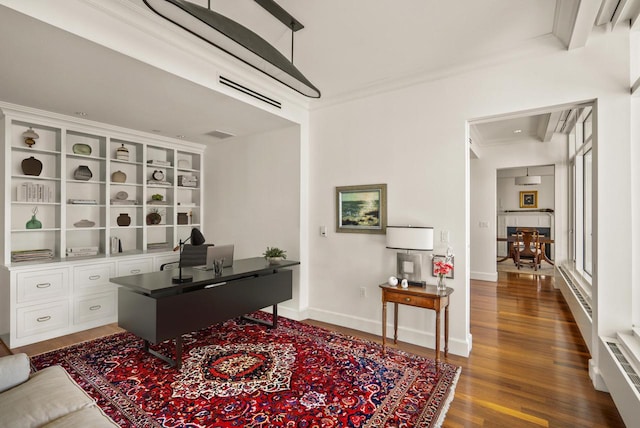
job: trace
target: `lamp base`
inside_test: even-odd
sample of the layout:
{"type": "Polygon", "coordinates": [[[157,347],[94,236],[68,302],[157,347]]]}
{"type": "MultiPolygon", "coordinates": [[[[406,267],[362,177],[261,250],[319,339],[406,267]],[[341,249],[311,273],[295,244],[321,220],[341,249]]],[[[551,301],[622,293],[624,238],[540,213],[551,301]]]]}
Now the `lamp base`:
{"type": "Polygon", "coordinates": [[[193,280],[193,276],[191,275],[183,275],[181,276],[176,276],[172,278],[172,283],[183,283],[192,282],[193,280]]]}
{"type": "Polygon", "coordinates": [[[398,280],[407,279],[410,285],[423,285],[421,270],[422,260],[421,254],[411,254],[399,252],[397,254],[397,266],[398,280]]]}

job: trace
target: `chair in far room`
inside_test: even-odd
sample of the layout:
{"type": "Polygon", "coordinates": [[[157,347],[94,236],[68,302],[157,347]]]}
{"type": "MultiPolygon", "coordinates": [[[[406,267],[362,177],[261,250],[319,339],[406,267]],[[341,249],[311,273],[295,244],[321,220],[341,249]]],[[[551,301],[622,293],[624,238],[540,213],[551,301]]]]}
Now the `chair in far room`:
{"type": "Polygon", "coordinates": [[[512,257],[518,269],[525,265],[531,266],[537,271],[541,264],[542,258],[542,251],[539,232],[535,229],[518,229],[516,232],[516,241],[512,247],[512,257]]]}

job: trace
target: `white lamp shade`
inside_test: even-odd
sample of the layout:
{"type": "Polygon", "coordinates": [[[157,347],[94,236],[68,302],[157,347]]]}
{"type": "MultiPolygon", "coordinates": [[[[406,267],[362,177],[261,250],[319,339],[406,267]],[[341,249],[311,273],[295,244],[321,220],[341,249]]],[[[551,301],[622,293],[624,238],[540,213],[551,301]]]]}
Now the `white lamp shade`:
{"type": "Polygon", "coordinates": [[[433,251],[433,227],[390,226],[387,226],[386,231],[386,247],[392,249],[412,250],[421,251],[433,251]]]}

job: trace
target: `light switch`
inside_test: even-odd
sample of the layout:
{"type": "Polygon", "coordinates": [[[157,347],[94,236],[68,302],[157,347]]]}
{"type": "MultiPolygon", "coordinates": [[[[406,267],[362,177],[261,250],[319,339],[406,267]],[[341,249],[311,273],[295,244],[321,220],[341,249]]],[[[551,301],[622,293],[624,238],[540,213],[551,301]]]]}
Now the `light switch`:
{"type": "Polygon", "coordinates": [[[320,226],[320,236],[325,237],[327,237],[327,227],[325,226],[320,226]]]}

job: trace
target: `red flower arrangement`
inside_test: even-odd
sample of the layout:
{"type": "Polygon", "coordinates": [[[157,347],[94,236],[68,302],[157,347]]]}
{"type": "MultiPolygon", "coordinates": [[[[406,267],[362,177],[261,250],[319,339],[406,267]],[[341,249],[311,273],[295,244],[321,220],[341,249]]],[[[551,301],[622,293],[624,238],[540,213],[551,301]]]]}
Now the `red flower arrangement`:
{"type": "Polygon", "coordinates": [[[434,261],[434,265],[435,267],[434,272],[439,276],[437,277],[441,278],[445,276],[450,273],[453,268],[453,264],[449,262],[446,258],[445,260],[440,260],[434,261]]]}

